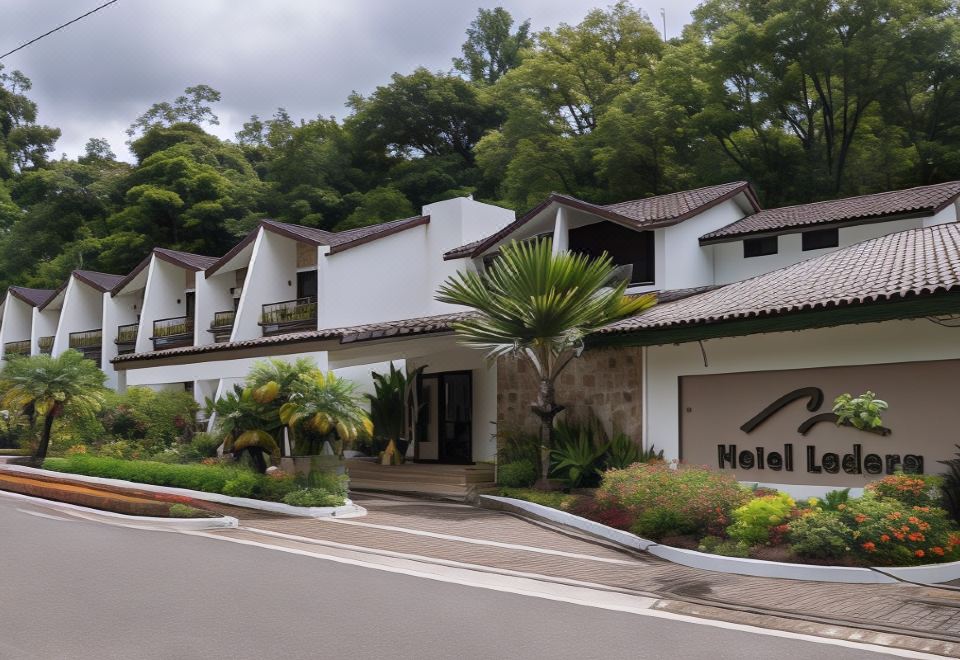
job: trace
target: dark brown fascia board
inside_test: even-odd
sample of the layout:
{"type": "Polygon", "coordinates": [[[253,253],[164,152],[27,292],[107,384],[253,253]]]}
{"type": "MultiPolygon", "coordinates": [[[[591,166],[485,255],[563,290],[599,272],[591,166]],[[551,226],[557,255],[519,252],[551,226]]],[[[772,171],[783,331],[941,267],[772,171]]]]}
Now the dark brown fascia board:
{"type": "Polygon", "coordinates": [[[743,192],[756,211],[761,208],[749,182],[743,183],[706,204],[697,207],[675,217],[638,226],[637,221],[600,206],[558,193],[551,193],[546,199],[525,215],[489,237],[476,246],[469,254],[459,254],[454,252],[448,256],[444,255],[444,260],[449,260],[466,257],[475,258],[525,224],[553,203],[561,204],[570,208],[586,212],[635,230],[648,230],[669,227],[680,223],[728,200],[743,192]]]}
{"type": "MultiPolygon", "coordinates": [[[[57,287],[49,297],[37,306],[38,311],[42,311],[58,297],[66,288],[68,286],[71,275],[58,287],[57,287]]],[[[33,304],[26,300],[24,301],[31,305],[33,304]]]]}
{"type": "Polygon", "coordinates": [[[431,219],[429,215],[423,215],[410,218],[408,222],[400,223],[389,229],[381,232],[369,234],[356,239],[332,246],[327,254],[327,256],[353,248],[403,231],[428,224],[431,219]]]}
{"type": "Polygon", "coordinates": [[[205,276],[208,277],[214,274],[235,257],[246,247],[255,240],[263,224],[261,223],[258,227],[251,232],[219,259],[205,270],[205,276]]]}
{"type": "Polygon", "coordinates": [[[37,307],[41,309],[55,297],[66,285],[64,284],[51,294],[49,298],[39,305],[28,299],[18,292],[16,288],[12,287],[8,287],[7,293],[13,296],[22,302],[32,307],[37,307]]]}
{"type": "Polygon", "coordinates": [[[851,220],[847,219],[831,221],[816,222],[777,229],[752,231],[705,239],[700,237],[699,242],[700,246],[741,241],[745,239],[787,235],[800,233],[821,228],[840,228],[927,217],[935,215],[939,210],[927,210],[917,212],[888,214],[884,215],[867,216],[851,220]]]}
{"type": "Polygon", "coordinates": [[[76,278],[80,281],[84,283],[102,293],[106,293],[111,290],[105,288],[100,284],[88,278],[77,271],[74,271],[71,275],[76,278]]]}
{"type": "Polygon", "coordinates": [[[194,348],[210,348],[206,350],[183,351],[177,352],[175,348],[168,353],[163,351],[139,354],[133,359],[125,355],[111,360],[115,370],[119,371],[158,366],[189,364],[225,359],[240,359],[250,357],[267,357],[291,354],[291,347],[296,347],[297,352],[328,350],[331,345],[338,342],[339,338],[319,337],[311,336],[298,338],[289,341],[264,344],[250,344],[239,342],[235,345],[225,344],[212,344],[194,348]]]}
{"type": "Polygon", "coordinates": [[[327,243],[308,238],[286,228],[283,224],[276,221],[268,220],[263,220],[260,225],[263,229],[298,242],[305,243],[317,247],[323,245],[327,245],[327,243]]]}
{"type": "Polygon", "coordinates": [[[111,290],[111,296],[116,296],[141,272],[148,266],[154,253],[151,251],[146,257],[111,290]]]}
{"type": "MultiPolygon", "coordinates": [[[[198,272],[204,270],[203,268],[187,262],[163,251],[159,251],[155,248],[152,254],[158,258],[169,263],[194,272],[198,272]]],[[[198,256],[206,256],[204,255],[195,255],[198,256]]]]}

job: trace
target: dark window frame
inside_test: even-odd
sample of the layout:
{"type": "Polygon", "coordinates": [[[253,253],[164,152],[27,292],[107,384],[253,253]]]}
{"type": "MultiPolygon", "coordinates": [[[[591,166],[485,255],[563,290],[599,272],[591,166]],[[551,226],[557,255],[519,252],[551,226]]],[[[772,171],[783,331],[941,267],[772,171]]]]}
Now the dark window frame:
{"type": "Polygon", "coordinates": [[[778,254],[779,248],[778,236],[762,236],[764,237],[747,238],[743,240],[743,258],[751,258],[774,255],[778,254]]]}
{"type": "Polygon", "coordinates": [[[319,283],[318,278],[318,272],[316,268],[310,268],[312,269],[299,271],[296,274],[296,283],[297,299],[306,298],[311,298],[317,300],[319,283]],[[312,293],[309,292],[309,281],[312,278],[312,293]]]}
{"type": "Polygon", "coordinates": [[[835,248],[839,247],[839,228],[833,227],[802,232],[802,251],[806,251],[835,248]]]}

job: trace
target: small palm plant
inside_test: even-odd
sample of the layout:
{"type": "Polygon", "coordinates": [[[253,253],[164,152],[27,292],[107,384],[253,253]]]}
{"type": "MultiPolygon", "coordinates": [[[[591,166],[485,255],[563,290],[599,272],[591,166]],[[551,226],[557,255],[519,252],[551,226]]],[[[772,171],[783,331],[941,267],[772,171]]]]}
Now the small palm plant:
{"type": "Polygon", "coordinates": [[[271,405],[277,394],[278,387],[276,383],[267,383],[256,390],[249,387],[234,386],[234,391],[214,401],[208,398],[206,402],[206,414],[215,414],[220,429],[224,436],[224,451],[232,453],[236,457],[247,454],[256,470],[262,473],[267,469],[266,455],[279,456],[280,448],[276,438],[281,427],[277,411],[271,405]]]}
{"type": "Polygon", "coordinates": [[[461,272],[448,279],[438,290],[436,300],[475,309],[478,315],[453,325],[463,343],[485,351],[490,359],[516,354],[531,364],[539,380],[538,395],[531,408],[541,421],[541,487],[548,488],[549,454],[553,445],[553,420],[563,408],[556,403],[555,384],[561,372],[583,351],[585,337],[600,327],[640,312],[656,303],[653,295],[625,296],[630,278],[628,269],[618,268],[606,254],[596,259],[570,252],[553,253],[551,240],[511,242],[502,248],[500,255],[485,272],[461,272]]]}
{"type": "Polygon", "coordinates": [[[373,425],[367,413],[360,404],[361,398],[356,392],[356,384],[339,377],[332,372],[325,373],[317,371],[301,375],[291,385],[288,400],[280,407],[279,414],[280,421],[292,429],[308,426],[322,437],[335,431],[338,437],[343,443],[355,440],[361,431],[369,434],[373,434],[373,425]]]}
{"type": "MultiPolygon", "coordinates": [[[[409,439],[408,434],[411,422],[415,422],[420,410],[410,410],[409,402],[418,377],[426,367],[422,366],[409,373],[397,368],[391,363],[388,373],[372,372],[375,394],[364,394],[370,405],[370,418],[376,430],[377,437],[387,442],[398,443],[405,436],[409,439]]],[[[406,447],[399,447],[399,453],[403,454],[406,447]]],[[[424,404],[420,404],[417,408],[422,408],[424,404]]]]}
{"type": "Polygon", "coordinates": [[[16,358],[7,362],[0,374],[0,389],[3,393],[0,402],[6,408],[44,416],[42,435],[31,460],[32,464],[38,467],[43,463],[48,450],[54,421],[68,409],[73,415],[92,416],[100,409],[104,399],[104,384],[107,376],[92,362],[75,350],[69,350],[56,357],[45,355],[16,358]]]}

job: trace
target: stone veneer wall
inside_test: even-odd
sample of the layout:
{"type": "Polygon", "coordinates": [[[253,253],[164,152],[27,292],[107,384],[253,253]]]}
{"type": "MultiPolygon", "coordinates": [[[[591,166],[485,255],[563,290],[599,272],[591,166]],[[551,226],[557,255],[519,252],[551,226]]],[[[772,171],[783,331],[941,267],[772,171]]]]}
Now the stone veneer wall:
{"type": "MultiPolygon", "coordinates": [[[[623,431],[640,444],[642,438],[642,348],[611,348],[588,351],[569,365],[560,376],[557,388],[557,401],[568,408],[559,416],[582,418],[591,413],[600,419],[608,434],[623,431]]],[[[530,405],[536,398],[537,384],[533,370],[527,362],[514,358],[500,358],[497,370],[497,422],[501,433],[513,430],[537,432],[538,420],[530,411],[530,405]]]]}

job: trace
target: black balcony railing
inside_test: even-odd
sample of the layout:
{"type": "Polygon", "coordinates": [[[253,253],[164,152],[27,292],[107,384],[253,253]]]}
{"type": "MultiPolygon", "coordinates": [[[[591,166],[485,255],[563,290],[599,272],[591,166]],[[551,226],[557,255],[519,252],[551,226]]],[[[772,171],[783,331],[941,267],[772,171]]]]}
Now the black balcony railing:
{"type": "Polygon", "coordinates": [[[216,312],[210,326],[209,331],[213,334],[215,343],[221,343],[229,341],[237,312],[233,310],[224,311],[216,312]]]}
{"type": "Polygon", "coordinates": [[[55,336],[46,336],[44,337],[38,337],[38,348],[40,353],[50,355],[52,352],[55,336]]]}
{"type": "Polygon", "coordinates": [[[153,322],[153,335],[151,339],[155,350],[193,345],[194,335],[194,319],[191,315],[157,320],[153,322]]]}
{"type": "Polygon", "coordinates": [[[22,356],[29,355],[31,351],[31,342],[29,339],[18,341],[8,342],[4,344],[4,359],[15,356],[22,356]]]}
{"type": "Polygon", "coordinates": [[[103,336],[102,329],[94,329],[90,330],[70,333],[68,337],[68,344],[69,348],[79,351],[86,357],[95,360],[99,360],[102,355],[102,346],[103,336]]]}
{"type": "Polygon", "coordinates": [[[317,303],[315,298],[310,297],[262,305],[261,322],[263,336],[282,334],[304,330],[315,330],[317,323],[317,303]]]}
{"type": "Polygon", "coordinates": [[[118,350],[118,354],[126,354],[133,353],[136,348],[136,342],[138,335],[138,323],[134,323],[118,326],[117,335],[115,342],[118,350]]]}

